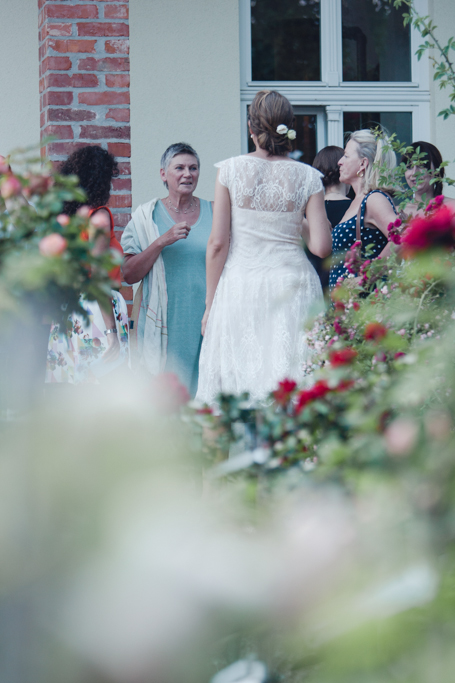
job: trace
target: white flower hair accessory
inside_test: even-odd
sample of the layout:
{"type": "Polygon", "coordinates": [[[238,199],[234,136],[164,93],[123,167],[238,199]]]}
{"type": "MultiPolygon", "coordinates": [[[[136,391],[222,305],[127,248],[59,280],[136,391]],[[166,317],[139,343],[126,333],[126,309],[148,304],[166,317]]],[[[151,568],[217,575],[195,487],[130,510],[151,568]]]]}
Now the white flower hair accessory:
{"type": "Polygon", "coordinates": [[[290,140],[295,140],[296,138],[296,131],[292,129],[288,129],[288,128],[285,124],[281,124],[276,127],[276,132],[281,135],[286,135],[286,137],[290,140]]]}

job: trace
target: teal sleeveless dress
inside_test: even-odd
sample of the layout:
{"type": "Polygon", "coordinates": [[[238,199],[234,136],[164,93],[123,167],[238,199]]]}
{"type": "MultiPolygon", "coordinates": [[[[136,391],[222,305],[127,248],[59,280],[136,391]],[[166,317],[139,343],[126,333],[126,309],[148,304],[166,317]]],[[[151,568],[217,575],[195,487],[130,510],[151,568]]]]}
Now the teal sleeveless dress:
{"type": "MultiPolygon", "coordinates": [[[[202,340],[201,331],[201,323],[205,308],[206,284],[206,248],[212,225],[212,209],[211,202],[200,199],[200,214],[196,223],[192,226],[188,237],[164,248],[161,252],[164,262],[168,300],[167,319],[168,335],[167,359],[165,372],[174,372],[188,389],[192,397],[197,391],[199,357],[202,340]]],[[[171,218],[162,202],[158,200],[153,213],[153,219],[162,235],[175,225],[175,221],[171,218]]],[[[179,222],[186,220],[183,213],[179,222]]]]}

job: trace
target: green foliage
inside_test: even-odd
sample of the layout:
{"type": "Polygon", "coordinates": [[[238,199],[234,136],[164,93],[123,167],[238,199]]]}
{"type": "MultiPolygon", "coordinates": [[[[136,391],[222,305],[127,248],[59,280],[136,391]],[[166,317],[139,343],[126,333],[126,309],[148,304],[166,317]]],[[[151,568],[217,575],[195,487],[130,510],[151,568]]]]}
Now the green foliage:
{"type": "Polygon", "coordinates": [[[73,201],[84,202],[85,196],[75,176],[63,176],[52,170],[50,163],[41,163],[26,150],[13,153],[10,163],[21,168],[23,172],[14,174],[7,172],[0,176],[0,188],[3,197],[0,218],[0,313],[25,315],[27,311],[37,317],[48,316],[56,321],[65,319],[70,311],[75,311],[80,315],[86,315],[79,302],[80,295],[106,303],[110,295],[111,282],[108,273],[118,262],[118,257],[109,251],[97,254],[94,246],[101,232],[89,223],[87,211],[83,211],[78,215],[61,217],[64,202],[73,201]],[[19,181],[22,192],[16,191],[8,196],[7,183],[19,181]]]}
{"type": "MultiPolygon", "coordinates": [[[[415,8],[413,0],[390,0],[395,8],[399,8],[403,6],[407,7],[408,11],[403,13],[404,25],[410,24],[419,31],[422,37],[426,39],[419,47],[416,52],[419,61],[426,52],[434,51],[439,54],[439,58],[430,53],[429,58],[433,65],[434,69],[433,79],[438,82],[441,89],[449,87],[449,98],[450,102],[455,102],[455,71],[453,67],[453,63],[450,58],[452,50],[455,50],[455,38],[451,37],[445,45],[442,45],[438,39],[436,33],[437,27],[429,16],[423,16],[419,15],[415,8]]],[[[448,108],[440,111],[438,115],[446,119],[451,115],[455,113],[455,106],[451,103],[448,108]]]]}

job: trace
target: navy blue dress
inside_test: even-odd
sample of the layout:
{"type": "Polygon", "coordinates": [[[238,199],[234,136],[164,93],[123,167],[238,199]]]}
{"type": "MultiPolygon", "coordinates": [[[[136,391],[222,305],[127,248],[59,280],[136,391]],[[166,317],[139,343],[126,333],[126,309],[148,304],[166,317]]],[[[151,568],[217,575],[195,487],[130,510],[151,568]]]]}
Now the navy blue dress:
{"type": "MultiPolygon", "coordinates": [[[[348,220],[335,225],[332,234],[334,265],[330,268],[329,283],[330,290],[334,288],[337,282],[340,277],[345,278],[349,273],[344,265],[345,257],[346,253],[356,240],[356,214],[348,220]]],[[[366,247],[371,244],[373,249],[368,258],[375,259],[384,248],[388,242],[388,238],[377,228],[371,227],[365,227],[364,222],[367,198],[376,192],[379,192],[387,198],[396,212],[392,199],[384,192],[380,190],[373,190],[366,195],[361,204],[360,220],[360,224],[362,247],[361,252],[364,259],[366,256],[366,247]]]]}

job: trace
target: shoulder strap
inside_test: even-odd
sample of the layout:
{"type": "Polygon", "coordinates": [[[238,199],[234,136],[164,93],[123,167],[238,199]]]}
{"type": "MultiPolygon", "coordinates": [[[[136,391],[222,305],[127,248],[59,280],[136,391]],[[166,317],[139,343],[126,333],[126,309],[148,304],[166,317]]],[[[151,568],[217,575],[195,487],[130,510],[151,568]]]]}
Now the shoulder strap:
{"type": "Polygon", "coordinates": [[[368,193],[364,198],[361,203],[358,210],[356,217],[356,241],[360,241],[361,243],[361,219],[365,209],[363,208],[366,206],[366,202],[368,197],[371,193],[368,193]]]}
{"type": "Polygon", "coordinates": [[[372,194],[378,192],[387,198],[391,204],[393,208],[395,213],[397,213],[395,206],[390,196],[385,192],[379,189],[377,189],[369,192],[362,201],[356,216],[356,240],[361,242],[361,220],[365,212],[367,199],[372,194]]]}

